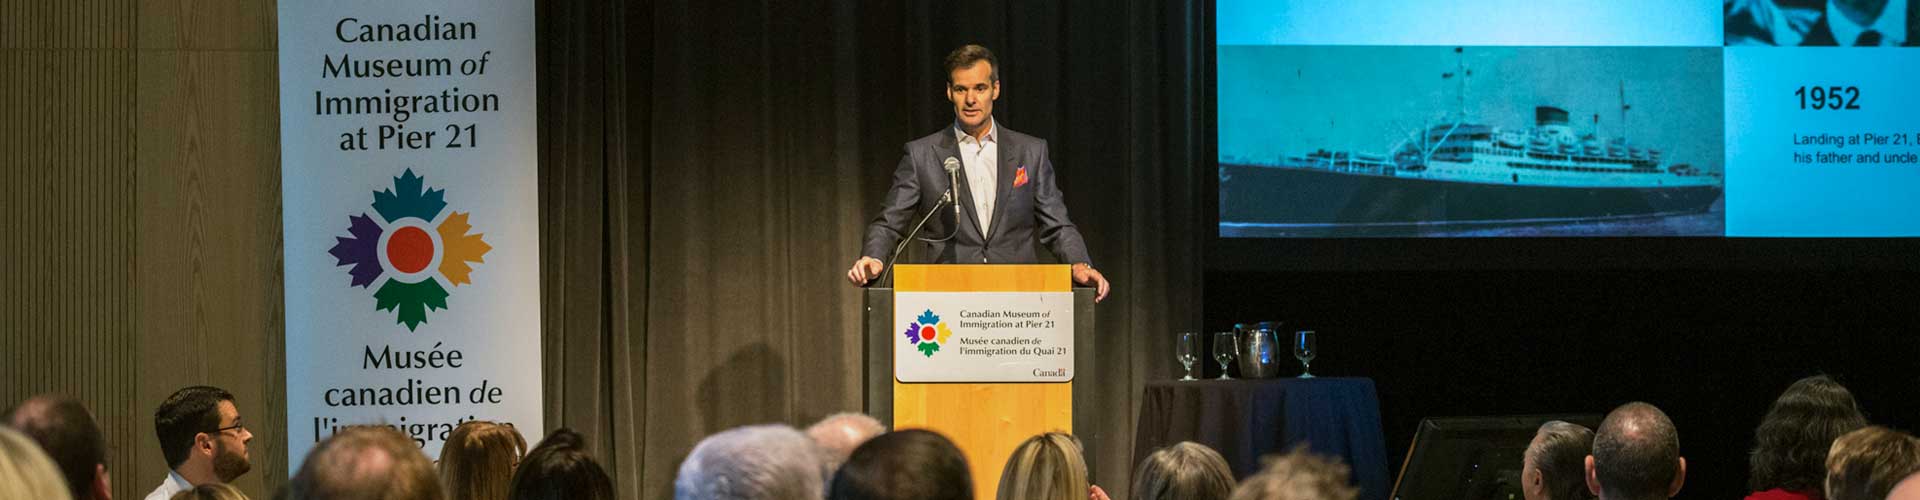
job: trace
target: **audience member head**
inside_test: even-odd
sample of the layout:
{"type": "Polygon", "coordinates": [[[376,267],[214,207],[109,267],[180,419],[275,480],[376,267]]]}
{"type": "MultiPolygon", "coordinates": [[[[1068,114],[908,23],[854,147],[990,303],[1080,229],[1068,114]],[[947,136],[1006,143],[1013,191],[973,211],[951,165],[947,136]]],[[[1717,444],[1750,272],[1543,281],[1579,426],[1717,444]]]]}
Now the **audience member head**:
{"type": "Polygon", "coordinates": [[[1247,478],[1234,490],[1231,500],[1354,500],[1358,493],[1357,489],[1349,484],[1350,468],[1336,459],[1325,458],[1307,453],[1303,445],[1284,455],[1265,457],[1263,470],[1253,476],[1247,478]]]}
{"type": "Polygon", "coordinates": [[[175,493],[169,500],[250,500],[238,488],[224,483],[208,483],[175,493]]]}
{"type": "Polygon", "coordinates": [[[1826,474],[1825,461],[1833,441],[1842,435],[1865,426],[1866,422],[1849,390],[1824,374],[1800,379],[1792,384],[1775,400],[1755,431],[1755,443],[1749,457],[1749,490],[1756,491],[1778,489],[1804,492],[1821,490],[1826,474]]]}
{"type": "Polygon", "coordinates": [[[912,429],[892,432],[876,437],[857,447],[835,474],[827,498],[834,500],[972,500],[974,495],[968,463],[958,448],[944,436],[928,430],[912,429]]]}
{"type": "Polygon", "coordinates": [[[1830,453],[1826,460],[1825,495],[1828,500],[1881,500],[1886,498],[1897,483],[1920,470],[1920,441],[1908,434],[1877,426],[1869,426],[1844,434],[1833,442],[1830,453]]]}
{"type": "Polygon", "coordinates": [[[110,479],[106,466],[106,447],[103,434],[86,408],[76,400],[59,396],[43,395],[31,398],[7,412],[5,423],[34,440],[54,461],[62,473],[70,493],[76,499],[106,499],[111,497],[110,479]]]}
{"type": "Polygon", "coordinates": [[[507,500],[512,475],[528,445],[514,426],[476,420],[462,423],[449,433],[442,448],[438,467],[445,494],[448,498],[468,500],[507,500]]]}
{"type": "Polygon", "coordinates": [[[826,417],[808,428],[805,433],[829,453],[830,466],[837,468],[839,464],[844,463],[855,448],[872,438],[885,433],[887,429],[882,423],[870,416],[858,413],[840,413],[826,417]]]}
{"type": "Polygon", "coordinates": [[[382,426],[355,426],[342,429],[319,444],[309,453],[298,472],[289,482],[288,498],[292,500],[437,500],[444,497],[432,463],[413,440],[392,427],[382,426]]]}
{"type": "Polygon", "coordinates": [[[156,432],[162,452],[169,467],[193,484],[209,482],[229,482],[251,469],[247,446],[253,436],[244,425],[231,394],[224,390],[208,386],[193,386],[176,391],[159,406],[154,415],[156,432]]]}
{"type": "Polygon", "coordinates": [[[1047,432],[1029,438],[1016,447],[1003,468],[997,494],[998,500],[1078,500],[1089,497],[1090,483],[1081,445],[1072,435],[1058,432],[1047,432]]]}
{"type": "Polygon", "coordinates": [[[680,467],[674,486],[675,498],[681,500],[820,499],[832,474],[826,451],[806,435],[791,427],[776,424],[739,427],[712,435],[698,443],[680,467]]]}
{"type": "Polygon", "coordinates": [[[1556,420],[1544,423],[1539,429],[1523,456],[1522,490],[1526,500],[1584,500],[1594,498],[1585,481],[1585,459],[1592,451],[1594,433],[1584,426],[1556,420]]]}
{"type": "Polygon", "coordinates": [[[1920,473],[1916,473],[1910,475],[1905,479],[1895,485],[1895,486],[1887,496],[1887,500],[1920,500],[1920,473]]]}
{"type": "Polygon", "coordinates": [[[1192,442],[1181,442],[1155,451],[1140,463],[1134,475],[1132,494],[1133,500],[1225,500],[1231,494],[1235,484],[1229,466],[1221,455],[1207,446],[1192,442]]]}
{"type": "Polygon", "coordinates": [[[1685,475],[1685,460],[1680,456],[1677,430],[1666,414],[1652,404],[1633,402],[1618,407],[1608,414],[1594,436],[1592,453],[1585,460],[1586,482],[1590,491],[1603,500],[1645,500],[1671,498],[1681,489],[1685,475]]]}
{"type": "Polygon", "coordinates": [[[72,498],[56,464],[36,443],[26,436],[10,428],[0,427],[0,499],[45,499],[66,500],[72,498]]]}
{"type": "Polygon", "coordinates": [[[585,452],[584,437],[567,427],[555,430],[527,454],[514,474],[510,487],[512,500],[598,500],[614,498],[615,492],[611,478],[593,458],[585,452]]]}

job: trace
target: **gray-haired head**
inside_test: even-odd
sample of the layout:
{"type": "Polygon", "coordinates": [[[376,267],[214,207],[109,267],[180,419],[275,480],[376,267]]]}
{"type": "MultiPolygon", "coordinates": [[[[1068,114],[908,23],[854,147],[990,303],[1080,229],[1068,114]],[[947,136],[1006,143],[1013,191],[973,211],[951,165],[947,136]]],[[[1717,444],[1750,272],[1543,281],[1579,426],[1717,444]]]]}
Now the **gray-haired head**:
{"type": "Polygon", "coordinates": [[[773,424],[740,427],[724,431],[702,440],[681,464],[674,486],[675,500],[821,499],[831,472],[826,454],[813,440],[792,427],[773,424]]]}
{"type": "Polygon", "coordinates": [[[828,416],[807,428],[806,434],[829,454],[832,467],[837,468],[838,464],[843,463],[857,447],[872,438],[887,432],[886,426],[873,417],[859,413],[845,412],[828,416]]]}
{"type": "MultiPolygon", "coordinates": [[[[1545,498],[1553,500],[1585,500],[1594,498],[1585,481],[1585,458],[1591,453],[1594,435],[1593,431],[1581,425],[1556,420],[1544,423],[1537,431],[1534,439],[1525,452],[1523,470],[1537,471],[1541,483],[1538,488],[1545,498]]],[[[1529,488],[1534,488],[1534,478],[1523,477],[1529,488]]]]}

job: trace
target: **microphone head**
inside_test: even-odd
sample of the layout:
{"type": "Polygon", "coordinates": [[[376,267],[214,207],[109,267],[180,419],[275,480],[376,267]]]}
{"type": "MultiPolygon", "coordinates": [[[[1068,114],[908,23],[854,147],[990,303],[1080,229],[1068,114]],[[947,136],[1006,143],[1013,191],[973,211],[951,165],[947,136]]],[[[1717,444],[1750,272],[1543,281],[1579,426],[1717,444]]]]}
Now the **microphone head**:
{"type": "Polygon", "coordinates": [[[961,167],[961,163],[956,157],[948,157],[944,160],[943,165],[944,169],[949,173],[957,172],[961,167]]]}

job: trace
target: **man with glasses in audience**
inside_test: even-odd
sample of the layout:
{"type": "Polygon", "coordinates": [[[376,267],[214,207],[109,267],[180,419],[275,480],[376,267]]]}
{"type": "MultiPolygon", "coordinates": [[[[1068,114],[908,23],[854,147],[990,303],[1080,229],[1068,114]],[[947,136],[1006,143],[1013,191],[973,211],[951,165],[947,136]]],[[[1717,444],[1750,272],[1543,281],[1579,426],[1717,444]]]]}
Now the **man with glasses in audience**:
{"type": "Polygon", "coordinates": [[[179,390],[165,400],[155,412],[155,430],[170,470],[166,479],[147,496],[146,500],[168,500],[176,493],[206,483],[227,483],[246,473],[250,468],[247,445],[253,436],[245,426],[229,392],[209,386],[194,386],[179,390]]]}

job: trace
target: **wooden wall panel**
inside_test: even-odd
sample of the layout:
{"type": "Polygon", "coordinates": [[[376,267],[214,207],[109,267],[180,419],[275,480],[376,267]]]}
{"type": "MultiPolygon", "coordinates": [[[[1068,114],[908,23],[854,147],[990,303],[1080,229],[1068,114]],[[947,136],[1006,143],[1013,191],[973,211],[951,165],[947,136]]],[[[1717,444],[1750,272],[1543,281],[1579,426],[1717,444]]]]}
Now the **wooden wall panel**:
{"type": "MultiPolygon", "coordinates": [[[[270,51],[140,50],[138,56],[138,239],[140,408],[153,408],[179,386],[212,384],[232,391],[255,436],[250,448],[254,469],[237,483],[252,496],[264,499],[285,477],[282,293],[280,231],[276,54],[270,51]]],[[[131,478],[150,488],[166,471],[156,446],[141,448],[139,473],[131,478]]]]}
{"type": "Polygon", "coordinates": [[[0,48],[110,48],[125,49],[132,48],[135,20],[134,0],[0,0],[0,35],[0,48]]]}
{"type": "Polygon", "coordinates": [[[246,0],[138,0],[138,41],[140,49],[235,50],[274,50],[277,46],[277,3],[272,1],[246,0]]]}
{"type": "Polygon", "coordinates": [[[259,499],[284,481],[282,358],[277,90],[273,37],[274,3],[248,1],[0,0],[0,224],[0,370],[0,407],[40,392],[70,393],[90,406],[106,433],[115,497],[140,498],[166,474],[152,430],[152,410],[171,391],[192,383],[215,383],[235,392],[256,433],[251,453],[255,468],[239,485],[259,499]]]}
{"type": "MultiPolygon", "coordinates": [[[[132,297],[133,241],[133,140],[132,51],[123,49],[8,49],[0,49],[0,222],[0,323],[0,406],[9,406],[31,395],[50,392],[70,395],[85,403],[97,417],[109,444],[109,469],[116,472],[134,470],[136,445],[151,426],[138,426],[140,411],[133,403],[135,317],[132,297]]],[[[13,33],[21,19],[8,17],[0,32],[13,33]]],[[[130,495],[133,488],[116,485],[116,495],[130,495]]]]}

